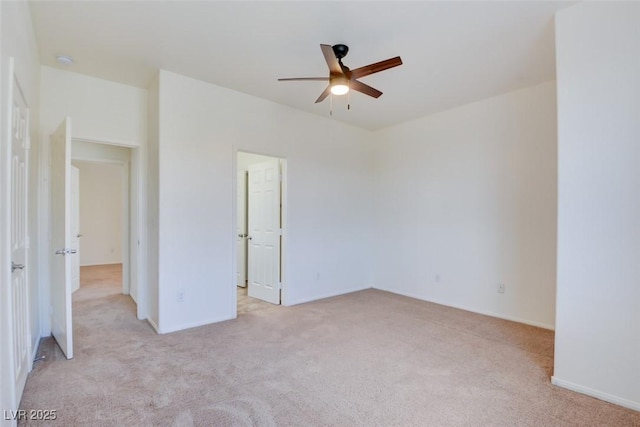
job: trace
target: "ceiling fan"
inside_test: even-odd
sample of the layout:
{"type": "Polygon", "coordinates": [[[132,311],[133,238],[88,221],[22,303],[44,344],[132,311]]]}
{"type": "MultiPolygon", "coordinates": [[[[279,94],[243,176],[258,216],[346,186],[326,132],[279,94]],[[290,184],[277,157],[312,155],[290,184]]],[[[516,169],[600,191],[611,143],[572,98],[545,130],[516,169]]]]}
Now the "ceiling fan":
{"type": "Polygon", "coordinates": [[[341,44],[332,45],[321,44],[320,46],[328,66],[330,72],[328,77],[279,78],[278,81],[328,81],[329,85],[320,95],[315,102],[318,103],[323,101],[330,93],[336,95],[344,95],[351,89],[376,98],[381,96],[382,92],[357,80],[360,78],[401,65],[402,61],[399,56],[372,64],[357,68],[353,70],[343,64],[342,60],[347,54],[349,50],[348,46],[341,44]]]}

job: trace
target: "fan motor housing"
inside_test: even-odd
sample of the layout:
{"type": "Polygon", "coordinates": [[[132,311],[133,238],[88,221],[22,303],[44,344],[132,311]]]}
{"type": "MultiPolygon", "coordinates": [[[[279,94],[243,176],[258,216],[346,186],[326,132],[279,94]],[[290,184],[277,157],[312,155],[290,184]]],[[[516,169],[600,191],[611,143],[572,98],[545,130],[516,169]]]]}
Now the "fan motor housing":
{"type": "Polygon", "coordinates": [[[334,52],[337,59],[339,60],[343,58],[347,55],[349,50],[348,46],[347,46],[343,44],[337,44],[332,46],[334,52]]]}

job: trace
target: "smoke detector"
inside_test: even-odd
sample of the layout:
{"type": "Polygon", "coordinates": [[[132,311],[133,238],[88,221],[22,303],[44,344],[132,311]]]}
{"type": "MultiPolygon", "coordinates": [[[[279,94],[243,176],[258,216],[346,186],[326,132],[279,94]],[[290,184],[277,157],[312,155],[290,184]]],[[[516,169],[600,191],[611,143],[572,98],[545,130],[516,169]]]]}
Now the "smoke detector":
{"type": "Polygon", "coordinates": [[[73,58],[67,55],[60,54],[62,55],[56,55],[56,61],[61,65],[67,66],[73,64],[74,61],[73,58]]]}

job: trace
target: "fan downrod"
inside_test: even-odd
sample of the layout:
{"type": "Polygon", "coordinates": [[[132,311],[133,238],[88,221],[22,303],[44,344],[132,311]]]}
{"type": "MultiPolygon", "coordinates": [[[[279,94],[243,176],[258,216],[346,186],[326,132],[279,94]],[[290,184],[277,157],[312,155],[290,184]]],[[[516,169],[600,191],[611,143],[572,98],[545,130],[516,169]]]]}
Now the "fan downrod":
{"type": "Polygon", "coordinates": [[[337,59],[340,60],[346,56],[349,50],[348,46],[347,46],[343,44],[337,44],[332,46],[332,48],[337,59]]]}

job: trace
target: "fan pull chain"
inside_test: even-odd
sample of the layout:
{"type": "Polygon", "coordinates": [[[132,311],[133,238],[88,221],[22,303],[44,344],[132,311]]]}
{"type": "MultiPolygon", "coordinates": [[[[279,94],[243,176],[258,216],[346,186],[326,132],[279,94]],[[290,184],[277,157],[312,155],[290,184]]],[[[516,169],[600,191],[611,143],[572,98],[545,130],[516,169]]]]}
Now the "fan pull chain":
{"type": "Polygon", "coordinates": [[[351,90],[350,89],[347,93],[347,109],[350,110],[350,94],[351,90]]]}

